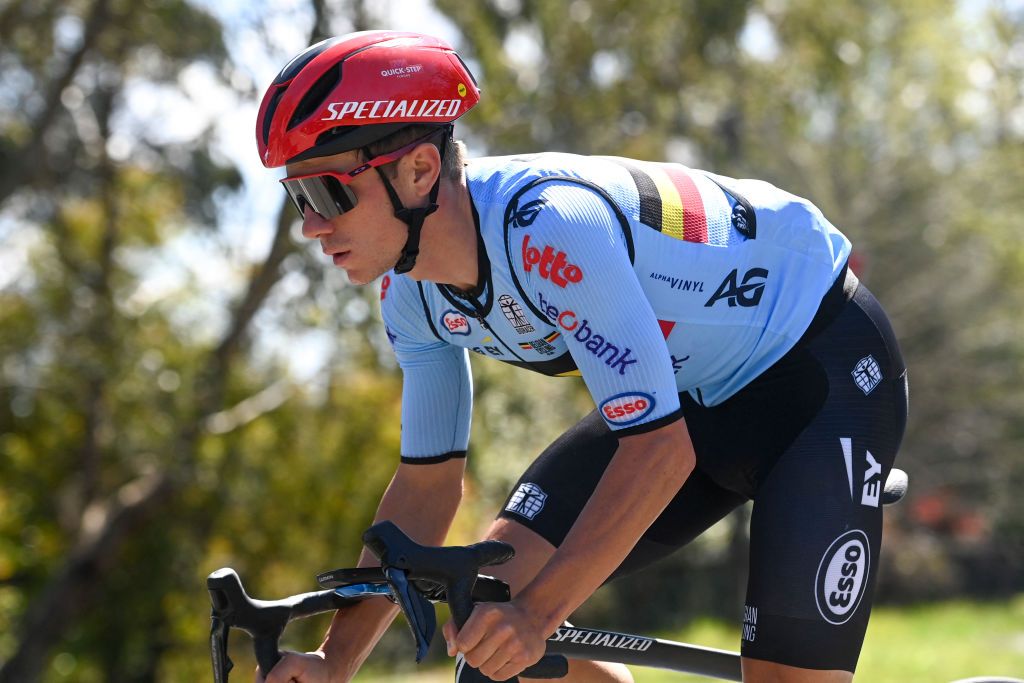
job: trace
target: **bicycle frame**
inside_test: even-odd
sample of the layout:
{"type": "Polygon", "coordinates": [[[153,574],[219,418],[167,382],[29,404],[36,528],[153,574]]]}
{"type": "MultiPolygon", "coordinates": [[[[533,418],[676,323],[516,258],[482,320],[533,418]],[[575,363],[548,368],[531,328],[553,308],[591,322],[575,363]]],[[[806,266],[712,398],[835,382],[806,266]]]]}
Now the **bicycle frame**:
{"type": "MultiPolygon", "coordinates": [[[[437,624],[431,602],[448,602],[457,627],[464,625],[476,601],[509,601],[509,587],[499,580],[478,573],[481,567],[505,562],[515,554],[510,545],[497,541],[487,541],[464,547],[427,547],[415,543],[391,522],[383,522],[370,528],[363,536],[364,543],[381,561],[382,567],[334,570],[317,576],[318,583],[327,590],[293,596],[277,601],[254,600],[247,595],[236,572],[229,568],[217,570],[206,579],[212,602],[211,650],[215,683],[226,683],[232,664],[227,653],[228,635],[232,626],[247,631],[253,638],[256,656],[261,670],[268,673],[281,657],[277,643],[287,623],[295,619],[340,608],[356,601],[384,596],[399,604],[412,631],[417,648],[417,663],[425,656],[437,624]]],[[[546,655],[522,674],[530,678],[560,678],[567,672],[565,657],[651,667],[706,676],[729,681],[742,681],[740,654],[661,639],[566,625],[548,637],[546,655]]],[[[898,501],[907,489],[907,475],[895,468],[888,477],[882,498],[884,505],[898,501]]],[[[474,670],[459,680],[488,680],[474,670]]]]}
{"type": "Polygon", "coordinates": [[[576,659],[619,663],[700,675],[728,681],[742,681],[741,662],[739,653],[673,641],[572,626],[566,626],[556,630],[555,634],[548,638],[546,652],[576,659]]]}
{"type": "MultiPolygon", "coordinates": [[[[293,620],[337,609],[365,599],[393,597],[391,587],[383,571],[377,569],[376,576],[366,570],[336,570],[332,575],[341,572],[361,572],[360,581],[340,583],[333,589],[293,596],[276,601],[254,600],[247,595],[236,572],[225,567],[208,576],[208,585],[214,605],[211,644],[216,683],[226,683],[232,666],[227,656],[227,630],[232,627],[241,628],[253,637],[256,654],[261,670],[269,671],[277,661],[277,642],[286,624],[293,620]]],[[[563,626],[548,638],[547,654],[570,658],[621,663],[702,675],[729,681],[742,681],[739,653],[649,637],[574,626],[563,626]]],[[[508,600],[508,589],[504,583],[484,575],[478,575],[474,599],[508,600]]],[[[433,601],[447,602],[443,594],[433,601]]]]}

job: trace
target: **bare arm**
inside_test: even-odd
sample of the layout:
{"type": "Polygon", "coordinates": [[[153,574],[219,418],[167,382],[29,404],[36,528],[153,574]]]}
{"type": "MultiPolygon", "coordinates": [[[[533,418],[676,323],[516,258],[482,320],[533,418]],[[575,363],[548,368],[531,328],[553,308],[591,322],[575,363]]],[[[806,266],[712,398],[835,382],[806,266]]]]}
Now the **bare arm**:
{"type": "Polygon", "coordinates": [[[693,470],[695,457],[685,424],[679,421],[648,433],[622,438],[616,453],[591,497],[564,541],[533,580],[509,603],[479,603],[462,629],[457,631],[448,624],[445,631],[450,653],[463,652],[467,662],[494,680],[506,680],[538,660],[544,652],[546,638],[581,604],[590,596],[623,560],[641,536],[670,502],[693,470]]]}
{"type": "MultiPolygon", "coordinates": [[[[388,519],[393,521],[413,539],[422,544],[442,545],[461,499],[465,459],[453,459],[442,463],[427,465],[401,464],[382,498],[374,522],[388,519]]],[[[336,613],[320,650],[331,667],[331,681],[348,681],[353,677],[399,610],[387,600],[366,600],[336,613]]],[[[358,566],[372,566],[379,563],[364,547],[358,566]]]]}
{"type": "Polygon", "coordinates": [[[515,600],[524,611],[539,619],[545,634],[549,634],[596,590],[624,559],[641,536],[670,502],[693,470],[695,463],[693,448],[684,421],[680,420],[650,432],[623,438],[616,453],[592,496],[562,544],[542,570],[515,600]]]}

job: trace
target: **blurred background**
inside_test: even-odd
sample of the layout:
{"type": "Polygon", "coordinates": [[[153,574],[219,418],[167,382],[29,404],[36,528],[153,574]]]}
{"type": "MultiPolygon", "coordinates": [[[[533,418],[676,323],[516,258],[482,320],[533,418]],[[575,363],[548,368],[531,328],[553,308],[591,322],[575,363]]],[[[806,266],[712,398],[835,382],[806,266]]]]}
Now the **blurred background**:
{"type": "MultiPolygon", "coordinates": [[[[861,680],[936,680],[979,673],[1024,674],[1024,320],[1024,3],[1019,0],[678,0],[408,0],[0,0],[0,681],[209,681],[207,573],[224,565],[235,566],[254,595],[269,598],[313,589],[316,571],[355,563],[359,539],[398,460],[400,378],[378,318],[378,287],[355,288],[299,235],[294,211],[256,155],[253,130],[261,91],[291,56],[324,36],[369,28],[417,30],[442,36],[459,48],[481,83],[485,99],[456,128],[474,155],[556,150],[676,161],[733,176],[762,178],[812,200],[855,242],[854,267],[890,313],[911,372],[911,421],[897,465],[911,473],[910,493],[888,516],[876,614],[862,658],[861,680]]],[[[749,509],[741,509],[690,547],[636,578],[604,588],[580,613],[578,622],[738,648],[749,509]]],[[[450,540],[467,543],[487,525],[521,470],[546,443],[593,407],[581,382],[538,377],[493,363],[479,363],[468,495],[450,540]]],[[[358,680],[395,680],[413,661],[407,632],[398,624],[358,680]]],[[[314,649],[326,620],[290,628],[286,642],[295,649],[314,649]]],[[[252,680],[248,637],[232,638],[238,680],[252,680]]]]}

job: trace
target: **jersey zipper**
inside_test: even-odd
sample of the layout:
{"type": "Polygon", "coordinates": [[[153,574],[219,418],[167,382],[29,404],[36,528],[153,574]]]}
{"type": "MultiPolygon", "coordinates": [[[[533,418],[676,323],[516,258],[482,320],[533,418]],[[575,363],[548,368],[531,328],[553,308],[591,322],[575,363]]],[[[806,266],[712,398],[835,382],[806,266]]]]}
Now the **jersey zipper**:
{"type": "Polygon", "coordinates": [[[525,363],[531,367],[535,372],[540,372],[539,368],[534,367],[532,362],[525,359],[518,355],[493,329],[487,322],[485,317],[482,313],[482,306],[479,301],[474,297],[468,297],[471,307],[472,314],[482,327],[506,348],[512,356],[521,362],[525,363]]]}

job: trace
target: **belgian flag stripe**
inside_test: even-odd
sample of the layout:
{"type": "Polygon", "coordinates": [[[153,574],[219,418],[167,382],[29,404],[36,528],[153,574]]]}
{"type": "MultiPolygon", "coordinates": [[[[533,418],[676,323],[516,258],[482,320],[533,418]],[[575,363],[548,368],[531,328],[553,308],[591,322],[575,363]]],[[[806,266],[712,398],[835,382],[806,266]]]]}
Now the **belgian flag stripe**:
{"type": "Polygon", "coordinates": [[[615,159],[628,170],[637,188],[639,195],[639,216],[640,222],[656,230],[661,231],[662,200],[659,192],[651,177],[632,164],[615,159]]]}
{"type": "Polygon", "coordinates": [[[662,166],[673,183],[682,201],[684,212],[684,232],[683,239],[686,241],[708,243],[708,237],[706,213],[699,191],[691,177],[679,166],[666,164],[662,166]]]}
{"type": "Polygon", "coordinates": [[[628,170],[638,190],[641,222],[658,231],[680,240],[707,243],[708,239],[706,212],[698,188],[684,168],[678,165],[646,162],[630,162],[614,159],[628,170]]]}
{"type": "Polygon", "coordinates": [[[653,165],[649,166],[650,175],[660,194],[662,203],[661,232],[674,238],[682,240],[684,236],[684,209],[682,199],[673,180],[663,167],[653,165]]]}

